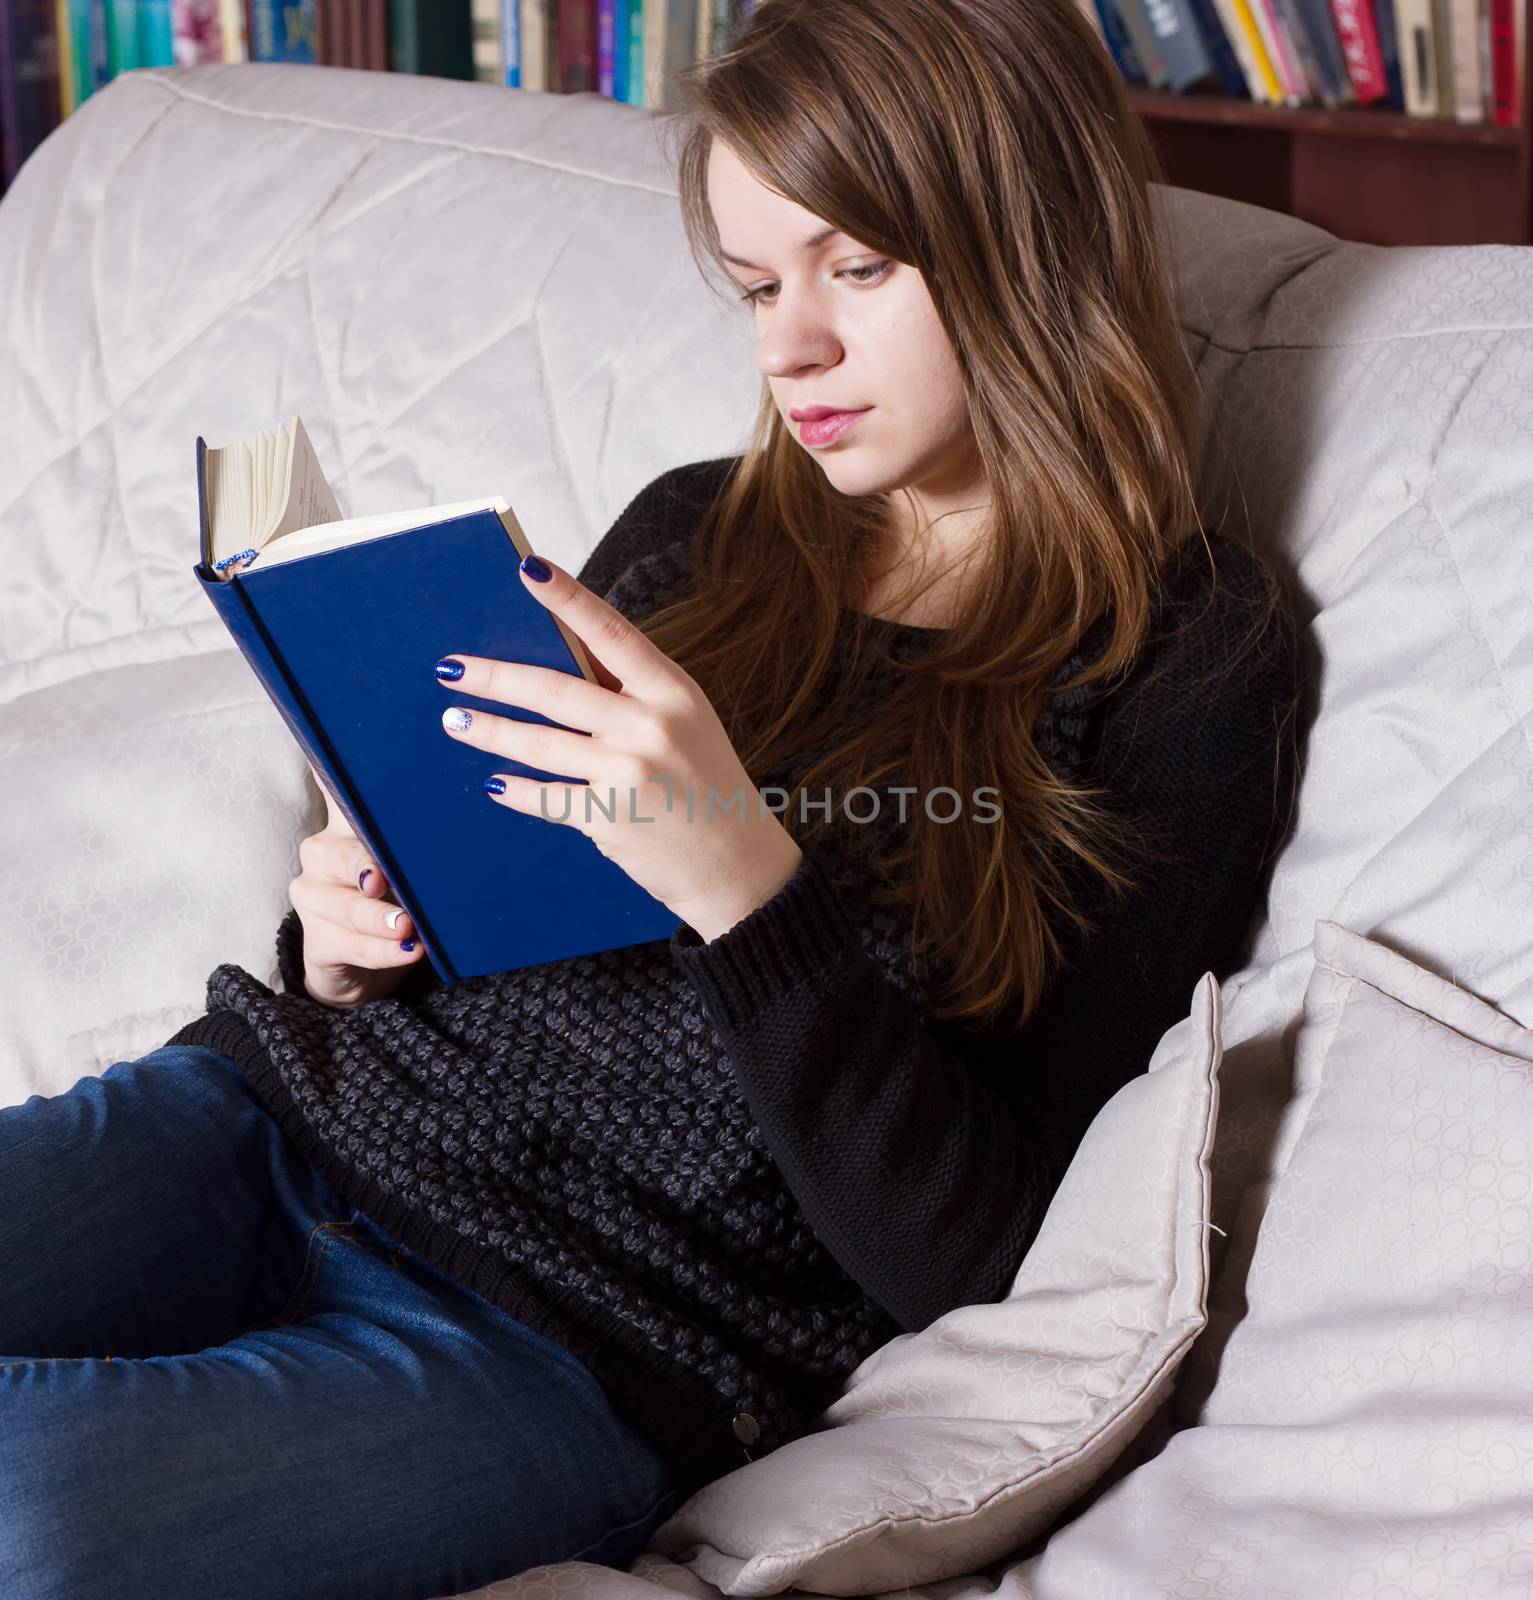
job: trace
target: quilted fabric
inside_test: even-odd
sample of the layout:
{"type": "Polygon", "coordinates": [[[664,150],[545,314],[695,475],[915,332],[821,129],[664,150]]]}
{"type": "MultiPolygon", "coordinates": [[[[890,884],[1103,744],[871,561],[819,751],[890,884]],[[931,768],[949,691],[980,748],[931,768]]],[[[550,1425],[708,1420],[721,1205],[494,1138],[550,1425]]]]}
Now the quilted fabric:
{"type": "Polygon", "coordinates": [[[676,1556],[728,1595],[773,1595],[791,1586],[831,1595],[862,1595],[964,1573],[1006,1554],[1042,1528],[1104,1472],[1152,1413],[1205,1320],[1210,1149],[1216,1112],[1220,1040],[1219,986],[1210,972],[1196,986],[1189,1017],[1164,1036],[1147,1073],[1127,1083],[1094,1119],[1062,1182],[1009,1295],[999,1302],[954,1309],[918,1332],[899,1335],[864,1360],[812,1432],[698,1490],[651,1539],[650,1549],[676,1556]]]}
{"type": "MultiPolygon", "coordinates": [[[[225,959],[262,973],[303,836],[323,825],[323,805],[279,719],[257,696],[195,584],[194,435],[222,443],[301,411],[350,514],[504,492],[553,559],[576,566],[630,495],[670,464],[738,452],[759,391],[748,319],[702,286],[687,253],[654,114],[594,97],[521,94],[486,85],[323,68],[246,65],[132,71],[89,99],[29,161],[0,204],[0,774],[5,786],[0,1101],[53,1090],[156,1045],[199,1004],[205,974],[225,959]]],[[[1205,512],[1251,530],[1287,571],[1309,630],[1314,684],[1295,832],[1277,862],[1245,967],[1224,983],[1224,1059],[1212,1186],[1210,1322],[1184,1361],[1161,1429],[1141,1436],[1092,1492],[1107,1501],[1218,1400],[1221,1352],[1246,1313],[1244,1288],[1268,1195],[1281,1173],[1294,1048],[1320,920],[1364,930],[1526,1024],[1533,1020],[1533,410],[1533,250],[1507,246],[1380,250],[1235,202],[1169,189],[1156,195],[1177,265],[1183,327],[1201,373],[1205,512]]],[[[1150,1524],[1090,1515],[1090,1497],[1074,1520],[1037,1537],[1074,1552],[1068,1576],[1014,1562],[1013,1592],[1048,1600],[1151,1593],[1185,1580],[1150,1524]]],[[[676,1559],[651,1551],[626,1575],[572,1564],[525,1577],[533,1586],[643,1596],[657,1586],[708,1600],[720,1592],[676,1559]]],[[[1411,1545],[1424,1567],[1402,1576],[1383,1554],[1354,1591],[1452,1592],[1458,1569],[1411,1545]]],[[[909,1589],[929,1600],[996,1584],[978,1573],[909,1589]]],[[[1424,1468],[1449,1493],[1453,1462],[1433,1457],[1424,1468]]]]}
{"type": "Polygon", "coordinates": [[[1283,1170],[1265,1207],[1245,1288],[1249,1310],[1221,1347],[1219,1382],[1197,1419],[1013,1576],[1015,1594],[1138,1594],[1143,1571],[1156,1573],[1155,1593],[1179,1600],[1310,1600],[1314,1596],[1529,1596],[1533,1587],[1533,1201],[1533,1032],[1383,944],[1321,920],[1296,1053],[1295,1089],[1281,1140],[1283,1170]]]}

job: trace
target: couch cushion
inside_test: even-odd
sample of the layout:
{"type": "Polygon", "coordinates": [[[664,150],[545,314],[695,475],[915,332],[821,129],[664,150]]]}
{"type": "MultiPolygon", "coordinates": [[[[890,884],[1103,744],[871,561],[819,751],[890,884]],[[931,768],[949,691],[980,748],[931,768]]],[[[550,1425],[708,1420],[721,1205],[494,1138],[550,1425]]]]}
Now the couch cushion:
{"type": "Polygon", "coordinates": [[[1251,1600],[1314,1600],[1314,1596],[1528,1594],[1533,1580],[1533,1031],[1382,943],[1325,920],[1316,929],[1316,962],[1297,1042],[1295,1090],[1281,1132],[1283,1170],[1266,1203],[1245,1288],[1246,1315],[1216,1347],[1217,1381],[1193,1420],[1013,1573],[1019,1591],[1040,1600],[1073,1600],[1082,1594],[1238,1594],[1251,1600]]]}
{"type": "Polygon", "coordinates": [[[859,1365],[816,1429],[697,1491],[651,1539],[650,1550],[671,1555],[728,1595],[771,1595],[792,1587],[833,1595],[872,1594],[973,1571],[1038,1532],[1109,1467],[1151,1415],[1205,1318],[1209,1165],[1221,1054],[1219,987],[1208,973],[1194,990],[1190,1015],[1163,1037],[1148,1073],[1123,1086],[1089,1127],[1006,1299],[950,1311],[919,1331],[898,1336],[859,1365]]]}

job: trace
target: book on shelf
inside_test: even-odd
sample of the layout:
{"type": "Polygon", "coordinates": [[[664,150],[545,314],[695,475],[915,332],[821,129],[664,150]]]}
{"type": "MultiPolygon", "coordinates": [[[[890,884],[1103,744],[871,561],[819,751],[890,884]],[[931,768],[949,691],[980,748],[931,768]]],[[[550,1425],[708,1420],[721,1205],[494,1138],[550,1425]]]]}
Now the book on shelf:
{"type": "Polygon", "coordinates": [[[558,820],[565,807],[628,805],[627,798],[592,794],[582,780],[498,758],[449,737],[440,719],[450,704],[524,721],[549,722],[530,710],[445,689],[431,669],[452,652],[535,665],[599,681],[581,640],[527,590],[518,565],[533,550],[506,498],[495,496],[362,517],[345,518],[299,416],[291,423],[214,450],[195,439],[200,555],[194,569],[198,582],[338,809],[380,866],[444,984],[669,937],[681,920],[606,857],[578,825],[558,820]],[[488,798],[482,781],[497,770],[571,787],[546,791],[549,816],[525,813],[488,798]]]}

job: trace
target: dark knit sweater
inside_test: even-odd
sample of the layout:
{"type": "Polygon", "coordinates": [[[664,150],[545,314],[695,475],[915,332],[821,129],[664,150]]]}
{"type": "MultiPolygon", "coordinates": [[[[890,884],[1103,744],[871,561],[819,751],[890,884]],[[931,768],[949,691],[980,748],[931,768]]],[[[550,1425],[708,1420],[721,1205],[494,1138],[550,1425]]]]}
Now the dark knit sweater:
{"type": "MultiPolygon", "coordinates": [[[[280,994],[231,963],[209,976],[207,1013],[174,1036],[233,1056],[292,1143],[342,1195],[424,1259],[578,1355],[602,1383],[617,1411],[655,1444],[686,1491],[807,1430],[866,1355],[951,1308],[1004,1297],[1087,1125],[1183,1015],[1205,970],[1224,978],[1240,964],[1270,856],[1289,824],[1297,657],[1285,633],[1271,633],[1234,675],[1222,669],[1250,628],[1251,561],[1216,531],[1217,586],[1202,555],[1173,569],[1165,609],[1135,672],[1108,695],[1095,686],[1052,692],[1037,723],[1040,750],[1058,773],[1096,778],[1155,846],[1124,902],[1085,896],[1097,928],[1057,977],[1022,1033],[983,1037],[925,1017],[897,911],[868,908],[838,849],[809,847],[796,874],[773,898],[707,944],[685,924],[669,939],[443,986],[424,962],[395,996],[350,1009],[327,1008],[304,991],[301,922],[290,910],[276,936],[280,994]]],[[[673,468],[638,493],[582,567],[581,580],[631,617],[646,614],[686,582],[688,539],[737,457],[673,468]]],[[[892,658],[868,680],[871,696],[931,632],[880,621],[892,658]]],[[[1071,677],[1106,639],[1104,618],[1059,672],[1071,677]]]]}

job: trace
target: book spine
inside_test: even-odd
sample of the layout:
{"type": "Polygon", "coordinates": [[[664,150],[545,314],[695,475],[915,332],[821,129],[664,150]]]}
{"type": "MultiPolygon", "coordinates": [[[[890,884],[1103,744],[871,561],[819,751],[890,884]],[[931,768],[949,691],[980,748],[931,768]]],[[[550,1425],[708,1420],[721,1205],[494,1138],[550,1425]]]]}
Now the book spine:
{"type": "Polygon", "coordinates": [[[1093,0],[1099,28],[1105,45],[1125,82],[1137,85],[1148,83],[1147,75],[1111,0],[1093,0]]]}
{"type": "Polygon", "coordinates": [[[440,954],[435,930],[429,926],[395,858],[382,844],[366,808],[360,803],[331,744],[315,720],[305,698],[282,665],[281,658],[262,623],[249,587],[239,573],[223,581],[212,577],[201,562],[192,570],[218,615],[316,772],[323,778],[339,811],[382,869],[400,905],[406,910],[426,947],[427,954],[444,983],[452,985],[459,981],[450,963],[440,954]]]}
{"type": "Polygon", "coordinates": [[[558,82],[561,93],[571,94],[592,91],[596,85],[596,19],[593,0],[558,0],[557,19],[558,82]]]}
{"type": "Polygon", "coordinates": [[[3,183],[9,186],[23,162],[61,122],[59,41],[55,0],[0,0],[0,142],[3,146],[3,183]]]}
{"type": "Polygon", "coordinates": [[[1352,82],[1329,0],[1291,0],[1317,63],[1328,104],[1339,106],[1350,106],[1356,104],[1356,90],[1352,82]]]}
{"type": "Polygon", "coordinates": [[[390,71],[415,74],[419,72],[419,43],[414,0],[389,0],[389,17],[388,22],[390,71]]]}
{"type": "Polygon", "coordinates": [[[1515,62],[1516,32],[1514,9],[1517,0],[1492,0],[1491,34],[1495,124],[1501,126],[1516,126],[1518,121],[1515,62]]]}
{"type": "Polygon", "coordinates": [[[1451,100],[1453,119],[1459,123],[1474,124],[1482,121],[1480,69],[1480,14],[1478,0],[1451,0],[1449,8],[1449,24],[1451,35],[1451,100]]]}
{"type": "Polygon", "coordinates": [[[387,0],[367,0],[367,51],[365,64],[371,70],[388,71],[387,0]]]}
{"type": "Polygon", "coordinates": [[[645,71],[644,0],[627,0],[627,35],[628,63],[624,98],[627,103],[641,107],[645,105],[645,71]]]}
{"type": "Polygon", "coordinates": [[[1334,24],[1348,72],[1353,83],[1358,105],[1370,105],[1388,99],[1388,89],[1375,14],[1369,0],[1329,0],[1334,24]]]}
{"type": "Polygon", "coordinates": [[[1224,92],[1234,98],[1245,99],[1250,97],[1250,89],[1243,69],[1235,52],[1222,16],[1213,0],[1185,0],[1185,7],[1191,14],[1194,27],[1201,36],[1219,76],[1224,92]]]}
{"type": "Polygon", "coordinates": [[[1387,90],[1387,102],[1390,108],[1403,113],[1405,109],[1405,97],[1401,63],[1399,55],[1395,8],[1393,0],[1372,0],[1372,13],[1376,27],[1380,53],[1387,90]]]}
{"type": "Polygon", "coordinates": [[[596,12],[597,30],[596,55],[596,91],[607,98],[616,98],[616,62],[615,57],[617,9],[622,0],[597,0],[596,12]]]}
{"type": "Polygon", "coordinates": [[[506,75],[504,82],[509,90],[517,90],[522,87],[522,0],[501,0],[501,63],[506,75]]]}
{"type": "Polygon", "coordinates": [[[474,77],[472,13],[468,0],[406,0],[414,12],[414,25],[418,51],[418,63],[415,70],[424,75],[472,81],[474,77]]]}
{"type": "Polygon", "coordinates": [[[1206,82],[1214,76],[1216,71],[1211,55],[1189,12],[1174,0],[1145,0],[1144,10],[1145,20],[1160,49],[1165,68],[1168,90],[1182,92],[1206,82]]]}
{"type": "Polygon", "coordinates": [[[1140,0],[1113,0],[1119,23],[1130,44],[1148,87],[1163,92],[1169,88],[1169,76],[1159,43],[1150,25],[1147,13],[1140,0]]]}

